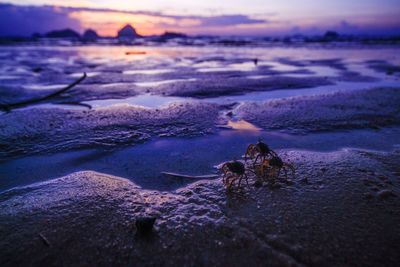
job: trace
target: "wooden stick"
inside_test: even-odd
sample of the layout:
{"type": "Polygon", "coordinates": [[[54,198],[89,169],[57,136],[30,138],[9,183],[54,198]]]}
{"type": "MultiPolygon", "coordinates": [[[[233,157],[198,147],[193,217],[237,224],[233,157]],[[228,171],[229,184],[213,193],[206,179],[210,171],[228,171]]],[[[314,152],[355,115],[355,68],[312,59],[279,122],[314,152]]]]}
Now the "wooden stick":
{"type": "Polygon", "coordinates": [[[71,105],[73,105],[85,107],[89,109],[92,109],[92,106],[88,104],[84,103],[71,101],[72,102],[68,101],[66,102],[58,102],[53,104],[71,105]]]}
{"type": "Polygon", "coordinates": [[[177,178],[200,180],[203,179],[214,179],[220,177],[217,175],[212,175],[214,174],[208,175],[194,176],[178,174],[177,173],[165,172],[161,172],[162,175],[166,177],[177,178]]]}
{"type": "Polygon", "coordinates": [[[12,110],[13,109],[19,108],[42,102],[49,99],[59,95],[74,87],[80,83],[88,76],[85,72],[82,77],[77,80],[64,88],[61,89],[46,96],[38,98],[28,100],[16,103],[8,104],[0,104],[0,109],[8,112],[12,110]]]}
{"type": "Polygon", "coordinates": [[[50,243],[46,237],[41,233],[39,233],[39,235],[43,242],[47,247],[50,247],[50,243]]]}

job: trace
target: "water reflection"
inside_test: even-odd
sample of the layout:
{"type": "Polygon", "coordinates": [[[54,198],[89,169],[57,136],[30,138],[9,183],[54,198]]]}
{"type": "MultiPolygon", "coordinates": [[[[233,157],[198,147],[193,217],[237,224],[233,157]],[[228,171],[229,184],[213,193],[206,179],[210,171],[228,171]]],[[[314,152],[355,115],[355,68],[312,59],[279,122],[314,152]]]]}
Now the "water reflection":
{"type": "Polygon", "coordinates": [[[99,100],[87,101],[83,103],[88,104],[95,108],[110,107],[118,105],[124,105],[137,106],[151,108],[156,108],[168,105],[174,103],[185,101],[189,101],[187,99],[178,97],[168,97],[148,94],[140,95],[128,98],[122,99],[113,99],[99,100]]]}
{"type": "Polygon", "coordinates": [[[172,72],[175,70],[173,69],[137,69],[135,70],[126,70],[122,72],[123,74],[127,75],[144,74],[151,75],[167,73],[172,72]]]}
{"type": "Polygon", "coordinates": [[[250,123],[244,120],[235,121],[231,120],[227,122],[227,127],[235,130],[248,131],[261,131],[261,129],[250,123]]]}
{"type": "Polygon", "coordinates": [[[178,79],[166,80],[160,81],[144,82],[140,82],[134,83],[138,86],[145,87],[155,87],[160,85],[173,83],[180,82],[187,82],[196,81],[196,79],[195,78],[191,78],[189,79],[178,79]]]}

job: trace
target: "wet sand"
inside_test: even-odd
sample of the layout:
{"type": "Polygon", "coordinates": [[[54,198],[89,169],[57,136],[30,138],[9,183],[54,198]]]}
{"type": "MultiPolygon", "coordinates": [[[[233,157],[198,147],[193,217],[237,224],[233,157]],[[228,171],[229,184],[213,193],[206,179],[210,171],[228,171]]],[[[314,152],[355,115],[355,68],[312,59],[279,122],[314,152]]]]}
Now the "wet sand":
{"type": "Polygon", "coordinates": [[[193,102],[183,102],[169,105],[161,109],[123,106],[89,110],[37,109],[19,110],[3,115],[0,124],[1,147],[0,160],[4,160],[13,156],[65,151],[80,148],[106,147],[113,148],[123,145],[132,145],[139,144],[153,137],[187,137],[204,135],[217,132],[217,127],[222,126],[229,127],[228,121],[243,119],[265,130],[279,130],[290,133],[305,134],[312,132],[363,129],[376,129],[389,126],[398,126],[400,123],[399,88],[378,88],[369,90],[344,92],[325,95],[286,98],[259,103],[249,102],[238,104],[234,103],[227,105],[213,103],[193,102]]]}
{"type": "Polygon", "coordinates": [[[210,132],[215,126],[218,114],[217,104],[187,103],[177,103],[161,109],[148,109],[140,107],[126,107],[95,110],[36,109],[21,111],[17,111],[2,115],[0,135],[2,140],[2,151],[0,155],[0,159],[5,159],[15,155],[63,151],[80,148],[101,147],[114,147],[126,144],[139,144],[153,136],[188,136],[203,135],[210,132]]]}
{"type": "Polygon", "coordinates": [[[227,195],[220,179],[195,183],[172,192],[165,192],[144,190],[127,180],[94,172],[78,172],[62,178],[7,191],[0,195],[1,234],[4,238],[0,241],[2,266],[27,265],[111,265],[121,266],[136,264],[148,266],[160,265],[173,266],[180,265],[195,266],[204,265],[227,266],[260,265],[283,266],[395,266],[400,259],[398,254],[400,213],[399,194],[399,152],[381,153],[344,150],[335,152],[323,153],[296,151],[285,153],[285,157],[295,164],[297,173],[291,185],[282,184],[280,188],[271,189],[267,187],[246,189],[247,196],[227,195]],[[134,221],[141,216],[157,216],[154,233],[146,237],[137,236],[134,221]]]}
{"type": "Polygon", "coordinates": [[[242,105],[233,112],[237,117],[248,121],[266,130],[282,130],[288,132],[294,132],[307,133],[317,131],[328,131],[344,129],[354,129],[367,128],[378,129],[382,127],[397,125],[400,123],[400,105],[398,105],[400,98],[399,89],[393,88],[376,88],[376,89],[352,92],[332,94],[308,97],[298,97],[265,102],[260,104],[248,103],[242,105]]]}

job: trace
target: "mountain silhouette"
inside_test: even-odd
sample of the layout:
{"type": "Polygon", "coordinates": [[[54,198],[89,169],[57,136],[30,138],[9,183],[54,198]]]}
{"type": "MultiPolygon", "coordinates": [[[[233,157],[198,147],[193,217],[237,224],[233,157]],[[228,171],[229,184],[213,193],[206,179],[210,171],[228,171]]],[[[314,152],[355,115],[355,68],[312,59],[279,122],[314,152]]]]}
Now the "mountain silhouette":
{"type": "Polygon", "coordinates": [[[135,28],[128,24],[122,28],[122,29],[118,31],[118,38],[121,39],[133,39],[143,37],[137,33],[135,29],[135,28]]]}

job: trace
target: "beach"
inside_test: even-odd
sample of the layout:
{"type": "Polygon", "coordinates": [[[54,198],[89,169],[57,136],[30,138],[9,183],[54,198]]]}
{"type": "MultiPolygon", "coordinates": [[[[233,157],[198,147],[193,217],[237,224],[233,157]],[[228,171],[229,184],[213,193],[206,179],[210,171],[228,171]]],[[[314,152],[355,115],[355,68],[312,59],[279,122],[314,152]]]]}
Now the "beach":
{"type": "Polygon", "coordinates": [[[395,45],[377,46],[354,43],[350,45],[321,45],[228,46],[208,44],[204,46],[163,45],[123,46],[119,45],[3,46],[0,55],[0,96],[2,107],[0,120],[0,266],[94,266],[160,266],[395,266],[400,260],[398,249],[400,242],[400,159],[399,155],[400,133],[400,68],[399,47],[395,45]],[[255,175],[249,175],[249,185],[243,185],[239,195],[227,192],[218,165],[231,160],[242,160],[248,144],[256,144],[260,139],[278,153],[282,159],[295,167],[295,173],[285,182],[257,187],[255,175]],[[154,228],[150,236],[140,236],[134,222],[143,217],[156,218],[154,228]],[[85,78],[66,92],[32,104],[14,105],[43,97],[72,83],[84,74],[85,78]],[[208,175],[207,180],[195,177],[208,175]],[[165,172],[178,175],[166,177],[165,172]]]}

